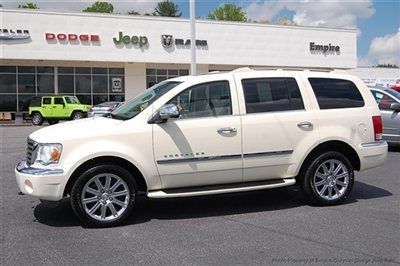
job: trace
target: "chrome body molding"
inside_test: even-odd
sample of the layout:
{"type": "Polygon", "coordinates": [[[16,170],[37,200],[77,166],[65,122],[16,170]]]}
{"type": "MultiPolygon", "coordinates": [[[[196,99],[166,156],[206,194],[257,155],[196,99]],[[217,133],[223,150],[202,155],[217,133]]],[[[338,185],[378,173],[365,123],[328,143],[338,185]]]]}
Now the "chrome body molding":
{"type": "Polygon", "coordinates": [[[243,154],[244,158],[258,157],[267,156],[284,155],[288,155],[293,153],[293,150],[284,150],[280,151],[276,151],[266,152],[250,153],[243,154]]]}
{"type": "Polygon", "coordinates": [[[364,142],[360,144],[362,148],[363,147],[368,147],[383,146],[387,145],[387,142],[385,141],[376,141],[372,142],[364,142]]]}
{"type": "Polygon", "coordinates": [[[165,164],[176,163],[197,162],[203,161],[218,160],[227,159],[248,158],[256,157],[271,156],[275,156],[292,154],[294,150],[283,150],[281,151],[263,152],[253,153],[249,153],[243,154],[243,156],[240,154],[225,155],[215,156],[192,157],[190,158],[179,158],[169,159],[157,160],[157,164],[165,164]]]}
{"type": "Polygon", "coordinates": [[[16,169],[17,171],[23,174],[33,175],[37,176],[54,175],[62,174],[65,172],[61,169],[51,169],[37,168],[29,166],[26,163],[26,161],[21,161],[17,164],[16,169]]]}

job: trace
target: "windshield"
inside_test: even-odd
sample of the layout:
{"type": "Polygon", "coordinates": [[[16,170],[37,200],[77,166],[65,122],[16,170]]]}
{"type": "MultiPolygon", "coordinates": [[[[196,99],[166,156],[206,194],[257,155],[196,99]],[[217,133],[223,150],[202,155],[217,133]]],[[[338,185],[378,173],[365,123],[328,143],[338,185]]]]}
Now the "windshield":
{"type": "Polygon", "coordinates": [[[399,92],[392,89],[388,89],[384,91],[386,91],[386,92],[394,97],[398,100],[400,100],[400,94],[399,92]]]}
{"type": "Polygon", "coordinates": [[[112,117],[117,119],[124,120],[131,119],[144,110],[150,105],[167,92],[181,83],[183,83],[179,81],[164,81],[153,86],[127,102],[119,108],[115,110],[115,111],[111,113],[112,117]]]}
{"type": "Polygon", "coordinates": [[[80,104],[77,98],[73,97],[65,97],[66,102],[69,104],[80,104]]]}

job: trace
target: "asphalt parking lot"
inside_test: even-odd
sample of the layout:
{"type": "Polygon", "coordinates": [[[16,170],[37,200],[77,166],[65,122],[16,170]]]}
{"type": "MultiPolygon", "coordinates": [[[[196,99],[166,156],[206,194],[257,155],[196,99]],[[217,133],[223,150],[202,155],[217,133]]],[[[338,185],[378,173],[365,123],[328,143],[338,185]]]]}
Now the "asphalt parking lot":
{"type": "Polygon", "coordinates": [[[14,166],[25,153],[26,138],[36,127],[0,127],[1,256],[1,265],[62,264],[165,264],[169,265],[196,264],[225,264],[272,264],[276,265],[303,264],[325,265],[342,264],[372,264],[391,265],[400,264],[400,148],[391,149],[386,163],[383,167],[356,174],[356,183],[350,198],[344,205],[331,207],[315,207],[308,204],[297,189],[289,188],[246,193],[182,199],[159,200],[141,199],[134,214],[122,227],[103,229],[89,229],[81,227],[67,200],[53,208],[42,204],[36,199],[18,193],[14,176],[14,166]]]}

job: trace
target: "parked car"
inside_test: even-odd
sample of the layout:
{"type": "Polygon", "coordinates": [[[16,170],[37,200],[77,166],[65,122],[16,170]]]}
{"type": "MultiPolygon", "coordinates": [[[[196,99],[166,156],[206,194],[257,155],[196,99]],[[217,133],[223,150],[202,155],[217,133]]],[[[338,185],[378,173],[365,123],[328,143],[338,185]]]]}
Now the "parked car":
{"type": "Polygon", "coordinates": [[[90,106],[80,103],[77,97],[73,96],[44,96],[40,97],[34,97],[31,101],[29,108],[29,114],[32,118],[32,125],[42,125],[46,120],[50,124],[57,124],[61,120],[75,120],[83,118],[87,116],[87,113],[90,106]]]}
{"type": "Polygon", "coordinates": [[[397,79],[396,84],[390,88],[397,91],[400,92],[400,79],[397,79]]]}
{"type": "Polygon", "coordinates": [[[391,89],[385,88],[371,88],[371,91],[375,98],[380,110],[383,122],[383,139],[387,141],[390,144],[400,144],[400,93],[391,89]]]}
{"type": "Polygon", "coordinates": [[[57,125],[39,130],[29,135],[26,160],[19,162],[15,171],[18,187],[23,193],[48,201],[58,201],[69,194],[73,211],[85,225],[99,227],[118,225],[132,213],[141,194],[151,198],[185,197],[249,191],[290,186],[298,184],[311,203],[321,205],[334,205],[343,202],[348,196],[354,184],[354,171],[360,171],[382,165],[387,157],[387,143],[382,140],[382,122],[379,110],[369,90],[359,78],[335,72],[329,73],[306,71],[264,71],[245,68],[226,73],[179,77],[164,81],[143,92],[107,116],[57,125]]]}
{"type": "Polygon", "coordinates": [[[116,109],[123,104],[121,103],[123,102],[106,102],[96,105],[89,109],[88,113],[88,117],[101,116],[105,115],[105,114],[113,112],[116,109]]]}

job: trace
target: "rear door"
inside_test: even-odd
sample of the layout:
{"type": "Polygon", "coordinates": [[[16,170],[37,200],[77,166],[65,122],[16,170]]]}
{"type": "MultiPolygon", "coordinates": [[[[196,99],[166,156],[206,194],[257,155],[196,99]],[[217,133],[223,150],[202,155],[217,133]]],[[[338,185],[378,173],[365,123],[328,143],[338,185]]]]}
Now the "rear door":
{"type": "Polygon", "coordinates": [[[242,112],[243,160],[243,178],[244,182],[291,177],[294,176],[288,170],[290,166],[299,162],[294,159],[296,154],[304,152],[304,146],[307,141],[312,140],[316,132],[314,114],[306,109],[308,102],[303,101],[305,92],[300,90],[301,79],[294,75],[268,76],[257,73],[241,73],[235,74],[236,80],[236,84],[240,87],[239,94],[245,108],[242,112]]]}
{"type": "Polygon", "coordinates": [[[53,112],[52,107],[52,97],[42,97],[42,103],[41,112],[43,117],[52,117],[53,112]]]}

